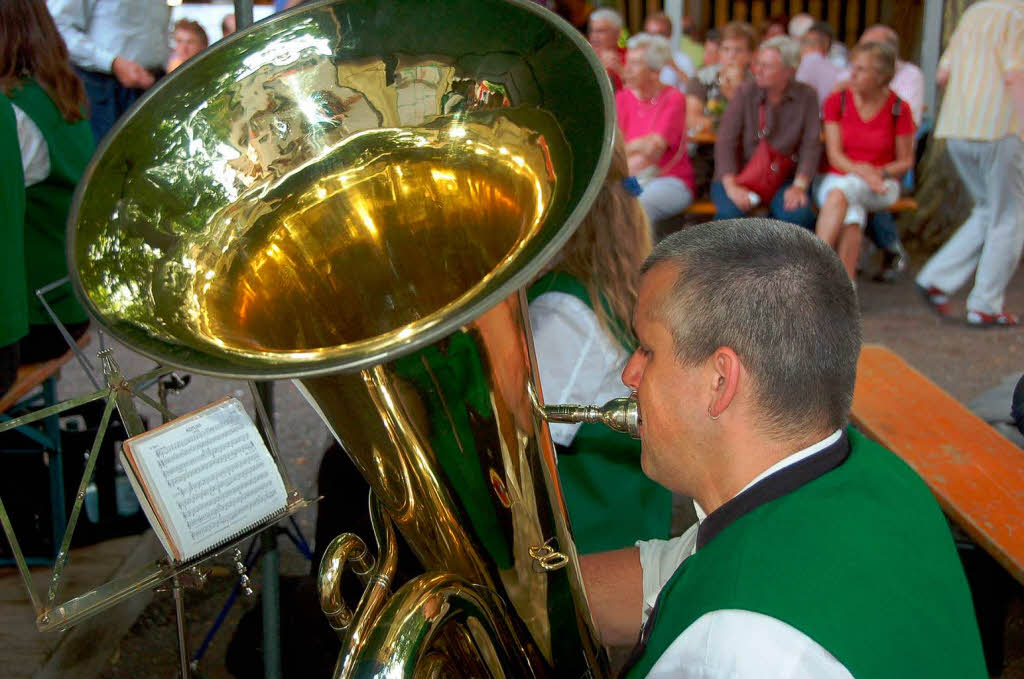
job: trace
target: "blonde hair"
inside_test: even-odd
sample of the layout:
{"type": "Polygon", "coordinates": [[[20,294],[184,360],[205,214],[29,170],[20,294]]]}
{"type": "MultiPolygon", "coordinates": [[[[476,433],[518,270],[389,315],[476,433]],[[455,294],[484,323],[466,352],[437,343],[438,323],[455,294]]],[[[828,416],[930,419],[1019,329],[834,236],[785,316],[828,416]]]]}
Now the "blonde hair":
{"type": "Polygon", "coordinates": [[[631,327],[631,315],[636,302],[641,265],[652,248],[650,229],[646,216],[638,200],[622,183],[629,175],[625,147],[621,134],[617,134],[612,161],[608,174],[589,212],[561,252],[553,269],[565,272],[577,279],[586,289],[593,309],[601,326],[610,336],[632,347],[637,343],[631,327]]]}
{"type": "Polygon", "coordinates": [[[882,78],[883,86],[888,86],[895,74],[897,55],[896,51],[890,44],[878,42],[864,42],[856,45],[850,52],[850,61],[859,54],[866,54],[873,60],[876,69],[882,78]]]}

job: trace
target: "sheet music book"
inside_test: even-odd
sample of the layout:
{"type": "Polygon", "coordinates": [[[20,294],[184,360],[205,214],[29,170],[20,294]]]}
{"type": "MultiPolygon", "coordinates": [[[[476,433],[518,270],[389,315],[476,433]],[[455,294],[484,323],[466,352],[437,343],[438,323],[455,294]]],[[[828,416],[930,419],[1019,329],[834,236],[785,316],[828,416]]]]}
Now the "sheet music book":
{"type": "Polygon", "coordinates": [[[122,465],[155,532],[173,561],[180,563],[227,545],[253,528],[286,514],[287,492],[278,467],[240,401],[228,397],[125,441],[121,453],[122,465]]]}

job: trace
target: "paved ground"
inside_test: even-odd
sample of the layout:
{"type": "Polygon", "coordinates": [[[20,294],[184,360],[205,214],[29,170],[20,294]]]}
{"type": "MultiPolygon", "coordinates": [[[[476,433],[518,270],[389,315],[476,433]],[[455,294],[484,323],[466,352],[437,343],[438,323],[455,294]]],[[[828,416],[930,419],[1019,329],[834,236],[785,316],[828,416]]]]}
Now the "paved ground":
{"type": "MultiPolygon", "coordinates": [[[[939,322],[918,299],[908,278],[893,286],[876,284],[864,279],[860,285],[865,341],[886,344],[960,401],[969,404],[1024,368],[1024,329],[977,331],[956,323],[939,322]]],[[[171,677],[176,675],[176,643],[170,596],[159,592],[119,645],[93,649],[108,660],[101,676],[111,679],[126,677],[171,677]]],[[[281,382],[276,389],[278,416],[276,422],[283,455],[288,461],[297,485],[313,494],[319,458],[328,440],[327,431],[291,384],[281,382]]],[[[188,593],[189,629],[193,649],[197,648],[231,589],[234,578],[225,567],[214,571],[207,589],[188,593]]],[[[172,406],[184,413],[226,395],[237,395],[248,403],[248,392],[242,383],[195,377],[186,391],[175,397],[172,406]]],[[[239,623],[241,613],[253,607],[254,599],[236,605],[200,665],[203,677],[228,677],[225,664],[228,642],[239,623]]],[[[1008,659],[1011,665],[1004,677],[1024,677],[1024,630],[1019,601],[1013,602],[1016,612],[1008,624],[1008,659]]],[[[80,369],[76,365],[64,371],[59,392],[65,398],[92,390],[80,369]]],[[[310,566],[288,545],[282,551],[282,573],[296,577],[285,584],[292,587],[310,566]]],[[[120,348],[116,354],[126,374],[137,374],[152,366],[150,362],[120,348]]],[[[1024,312],[1024,274],[1018,274],[1010,289],[1007,309],[1024,312]]],[[[0,647],[0,676],[29,677],[36,671],[31,667],[12,667],[0,647]]],[[[298,519],[307,536],[312,538],[313,511],[308,511],[298,519]]],[[[26,625],[11,634],[26,636],[34,634],[28,613],[20,618],[26,625]]],[[[309,661],[313,651],[304,658],[286,657],[288,667],[297,668],[309,661]]],[[[241,648],[240,657],[251,659],[259,657],[256,648],[241,648]]],[[[300,620],[319,615],[313,610],[294,613],[300,620]]],[[[0,570],[0,580],[14,577],[13,573],[0,570]]],[[[2,609],[16,604],[4,598],[0,603],[2,609]]],[[[295,599],[311,600],[296,594],[295,599]]],[[[302,624],[286,622],[286,627],[302,624]]],[[[962,309],[963,292],[958,300],[962,309]]]]}

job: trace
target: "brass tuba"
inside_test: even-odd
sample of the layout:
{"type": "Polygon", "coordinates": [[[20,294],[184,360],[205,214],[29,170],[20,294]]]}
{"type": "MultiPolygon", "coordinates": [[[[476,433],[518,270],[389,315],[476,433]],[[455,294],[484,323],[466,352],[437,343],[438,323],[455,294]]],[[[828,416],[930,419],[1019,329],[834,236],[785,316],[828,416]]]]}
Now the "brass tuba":
{"type": "Polygon", "coordinates": [[[562,246],[590,207],[608,168],[615,123],[612,94],[604,69],[581,35],[553,14],[526,0],[336,0],[299,7],[233,35],[177,70],[148,93],[103,141],[76,193],[69,225],[68,254],[75,288],[95,320],[121,341],[160,362],[215,376],[295,380],[368,480],[376,500],[371,509],[381,545],[376,560],[357,537],[343,536],[333,543],[322,567],[322,603],[344,641],[335,676],[413,676],[578,677],[607,675],[607,662],[588,610],[540,399],[522,288],[562,246]],[[407,540],[427,571],[394,593],[388,580],[394,568],[392,522],[407,540]],[[369,586],[354,613],[339,599],[334,585],[345,567],[362,574],[369,586]]]}

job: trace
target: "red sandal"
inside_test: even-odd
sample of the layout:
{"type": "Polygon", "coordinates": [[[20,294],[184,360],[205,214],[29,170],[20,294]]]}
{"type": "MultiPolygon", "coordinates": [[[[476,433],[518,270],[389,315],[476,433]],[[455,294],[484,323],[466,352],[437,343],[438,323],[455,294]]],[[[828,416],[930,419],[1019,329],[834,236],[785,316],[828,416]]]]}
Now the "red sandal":
{"type": "Polygon", "coordinates": [[[926,287],[916,283],[916,288],[932,311],[941,317],[947,317],[950,313],[950,300],[948,295],[943,291],[933,286],[926,287]]]}
{"type": "Polygon", "coordinates": [[[966,319],[969,326],[981,328],[994,327],[1010,327],[1018,325],[1019,319],[1014,315],[1005,312],[1001,312],[994,314],[990,314],[978,311],[968,310],[966,319]]]}

